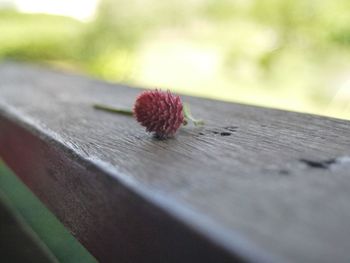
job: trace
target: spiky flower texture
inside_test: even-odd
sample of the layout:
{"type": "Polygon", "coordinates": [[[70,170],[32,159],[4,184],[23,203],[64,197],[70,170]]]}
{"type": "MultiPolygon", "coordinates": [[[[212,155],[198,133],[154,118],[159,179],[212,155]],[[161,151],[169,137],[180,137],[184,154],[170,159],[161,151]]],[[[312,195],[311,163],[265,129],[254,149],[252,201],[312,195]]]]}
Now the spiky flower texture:
{"type": "Polygon", "coordinates": [[[171,93],[170,91],[165,92],[158,90],[153,90],[151,91],[145,91],[140,94],[137,98],[135,102],[133,112],[136,119],[142,126],[146,127],[146,131],[154,133],[156,137],[161,138],[167,138],[173,136],[179,128],[184,122],[183,104],[180,97],[171,93]]]}
{"type": "Polygon", "coordinates": [[[107,112],[131,116],[134,116],[139,123],[146,128],[146,131],[151,132],[158,138],[163,139],[173,136],[183,123],[185,126],[190,120],[196,127],[204,124],[203,120],[195,119],[192,115],[187,104],[183,104],[180,97],[172,94],[170,91],[164,92],[156,89],[156,90],[142,92],[136,99],[133,110],[116,108],[100,104],[94,104],[93,107],[98,110],[102,110],[107,112]]]}

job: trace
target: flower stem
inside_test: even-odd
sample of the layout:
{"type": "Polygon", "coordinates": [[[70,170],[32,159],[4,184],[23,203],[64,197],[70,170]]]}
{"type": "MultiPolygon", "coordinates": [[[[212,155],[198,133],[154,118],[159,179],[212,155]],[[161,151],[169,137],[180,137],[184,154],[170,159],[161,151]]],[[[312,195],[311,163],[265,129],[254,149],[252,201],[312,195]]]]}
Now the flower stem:
{"type": "Polygon", "coordinates": [[[99,104],[95,104],[92,106],[96,109],[112,113],[116,113],[124,115],[131,116],[133,115],[133,111],[128,109],[123,109],[115,108],[108,106],[99,104]]]}
{"type": "Polygon", "coordinates": [[[188,122],[189,119],[195,126],[200,126],[205,124],[203,120],[199,119],[195,119],[192,115],[189,107],[187,103],[186,105],[184,102],[183,109],[183,110],[185,118],[184,124],[185,126],[188,122]]]}
{"type": "MultiPolygon", "coordinates": [[[[133,111],[128,109],[123,109],[115,108],[110,106],[99,104],[94,104],[93,107],[98,110],[106,111],[107,112],[120,114],[128,116],[133,116],[133,111]]],[[[189,120],[190,121],[196,126],[199,126],[204,125],[204,121],[203,120],[194,118],[192,115],[189,107],[188,104],[184,104],[183,106],[183,110],[185,119],[184,121],[184,125],[187,125],[189,120]]]]}

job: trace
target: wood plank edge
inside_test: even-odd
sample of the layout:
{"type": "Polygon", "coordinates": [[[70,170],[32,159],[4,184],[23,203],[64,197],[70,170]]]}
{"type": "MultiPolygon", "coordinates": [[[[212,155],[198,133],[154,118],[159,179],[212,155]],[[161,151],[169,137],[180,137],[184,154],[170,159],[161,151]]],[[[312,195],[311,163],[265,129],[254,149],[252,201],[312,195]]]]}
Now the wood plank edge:
{"type": "Polygon", "coordinates": [[[113,178],[116,183],[122,185],[128,189],[135,195],[139,197],[156,210],[159,210],[168,215],[184,228],[190,233],[198,235],[212,245],[212,247],[221,250],[233,259],[239,259],[245,262],[281,262],[281,260],[267,253],[235,231],[229,231],[209,219],[204,215],[198,213],[188,208],[182,206],[175,201],[162,195],[158,194],[142,185],[130,176],[125,174],[113,166],[99,159],[92,156],[88,157],[81,152],[66,143],[59,135],[52,131],[47,130],[24,114],[0,100],[0,115],[15,125],[24,129],[41,140],[57,148],[70,158],[79,164],[94,172],[99,172],[109,177],[113,178]]]}

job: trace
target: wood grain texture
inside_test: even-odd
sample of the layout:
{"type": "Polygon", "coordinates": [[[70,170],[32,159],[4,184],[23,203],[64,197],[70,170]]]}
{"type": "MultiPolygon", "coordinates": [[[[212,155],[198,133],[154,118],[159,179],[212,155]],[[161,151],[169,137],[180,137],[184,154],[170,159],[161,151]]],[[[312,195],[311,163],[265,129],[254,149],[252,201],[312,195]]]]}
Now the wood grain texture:
{"type": "Polygon", "coordinates": [[[182,262],[232,262],[237,260],[255,262],[349,262],[350,255],[350,122],[310,115],[188,97],[183,97],[192,107],[194,115],[206,119],[206,126],[199,128],[183,127],[174,139],[163,141],[154,139],[130,117],[115,115],[95,110],[91,106],[95,102],[125,108],[130,107],[140,90],[120,85],[110,84],[86,78],[13,63],[0,64],[0,155],[87,248],[102,262],[182,262]]]}

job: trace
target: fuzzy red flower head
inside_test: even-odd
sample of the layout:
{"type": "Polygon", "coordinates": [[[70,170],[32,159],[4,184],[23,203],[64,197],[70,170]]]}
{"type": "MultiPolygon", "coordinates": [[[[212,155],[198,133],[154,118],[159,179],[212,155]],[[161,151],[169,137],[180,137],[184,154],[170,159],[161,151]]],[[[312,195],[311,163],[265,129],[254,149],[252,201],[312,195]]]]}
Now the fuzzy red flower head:
{"type": "Polygon", "coordinates": [[[133,111],[137,121],[143,126],[146,127],[146,131],[150,132],[154,132],[155,135],[160,138],[165,138],[173,136],[182,124],[183,124],[184,120],[183,105],[180,97],[172,94],[170,91],[165,92],[158,90],[154,90],[152,91],[145,91],[141,93],[138,97],[135,102],[133,111]]]}

